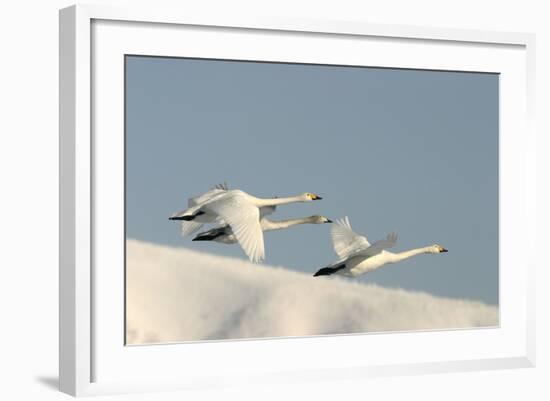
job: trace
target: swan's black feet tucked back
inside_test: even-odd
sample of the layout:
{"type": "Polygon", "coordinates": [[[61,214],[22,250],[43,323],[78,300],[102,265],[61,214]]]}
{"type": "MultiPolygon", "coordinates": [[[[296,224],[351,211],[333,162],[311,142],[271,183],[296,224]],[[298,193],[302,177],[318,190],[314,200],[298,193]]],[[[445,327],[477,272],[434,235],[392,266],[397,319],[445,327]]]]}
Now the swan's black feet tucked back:
{"type": "Polygon", "coordinates": [[[224,232],[216,232],[218,233],[210,234],[200,234],[195,237],[192,241],[211,241],[224,234],[224,232]]]}
{"type": "Polygon", "coordinates": [[[343,264],[333,267],[327,267],[323,268],[318,271],[313,275],[314,277],[326,275],[330,275],[346,267],[345,264],[343,264]]]}
{"type": "Polygon", "coordinates": [[[178,220],[191,221],[195,219],[198,216],[205,214],[205,213],[206,212],[200,211],[193,215],[179,216],[173,217],[169,217],[169,220],[178,220]]]}

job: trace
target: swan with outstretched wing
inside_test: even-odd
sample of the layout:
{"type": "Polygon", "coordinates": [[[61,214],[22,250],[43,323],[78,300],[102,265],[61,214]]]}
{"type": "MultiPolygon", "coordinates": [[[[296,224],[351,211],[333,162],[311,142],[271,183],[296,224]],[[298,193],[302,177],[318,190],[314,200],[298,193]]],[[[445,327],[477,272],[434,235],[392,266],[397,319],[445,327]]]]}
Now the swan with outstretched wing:
{"type": "Polygon", "coordinates": [[[265,257],[263,233],[260,221],[262,208],[266,214],[275,206],[298,202],[306,202],[323,199],[321,197],[312,193],[306,193],[291,197],[266,199],[258,198],[240,190],[212,189],[203,202],[196,203],[186,209],[171,216],[171,220],[195,221],[200,223],[213,222],[217,219],[229,225],[238,242],[251,261],[260,263],[265,257]]]}
{"type": "Polygon", "coordinates": [[[379,268],[389,263],[395,263],[423,253],[441,253],[448,251],[440,245],[436,244],[426,247],[414,249],[407,251],[398,253],[394,253],[386,251],[394,246],[397,240],[397,234],[393,233],[389,234],[386,238],[370,244],[365,236],[361,236],[353,231],[348,218],[344,217],[336,222],[331,229],[332,240],[334,249],[339,258],[338,261],[317,271],[314,275],[315,277],[336,274],[353,277],[358,276],[379,268]]]}

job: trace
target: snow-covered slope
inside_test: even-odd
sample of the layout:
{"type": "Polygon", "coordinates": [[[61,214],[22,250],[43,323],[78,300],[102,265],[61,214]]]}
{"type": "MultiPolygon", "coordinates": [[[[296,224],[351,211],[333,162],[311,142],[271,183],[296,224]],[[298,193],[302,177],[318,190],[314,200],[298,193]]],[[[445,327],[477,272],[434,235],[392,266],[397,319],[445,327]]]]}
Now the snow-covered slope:
{"type": "Polygon", "coordinates": [[[172,248],[134,240],[127,240],[127,341],[131,344],[266,337],[295,336],[382,331],[437,329],[498,325],[498,308],[478,302],[441,298],[422,293],[362,284],[343,279],[312,276],[282,268],[263,265],[256,265],[243,260],[212,255],[183,248],[172,248]]]}

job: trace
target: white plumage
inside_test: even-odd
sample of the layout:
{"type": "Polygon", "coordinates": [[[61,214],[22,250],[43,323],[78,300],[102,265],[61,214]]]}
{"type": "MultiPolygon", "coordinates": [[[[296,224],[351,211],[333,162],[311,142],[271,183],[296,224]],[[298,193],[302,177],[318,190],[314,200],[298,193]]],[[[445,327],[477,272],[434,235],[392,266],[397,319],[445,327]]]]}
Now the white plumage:
{"type": "Polygon", "coordinates": [[[274,211],[274,206],[297,202],[307,202],[323,198],[311,193],[306,193],[293,197],[265,199],[255,197],[240,190],[229,190],[226,185],[220,185],[200,196],[190,199],[188,208],[171,216],[170,220],[180,220],[198,223],[181,230],[187,234],[195,231],[205,223],[217,222],[221,225],[224,221],[230,228],[244,251],[251,261],[258,262],[264,260],[265,254],[262,228],[260,222],[261,216],[274,211]]]}
{"type": "Polygon", "coordinates": [[[339,258],[338,261],[316,272],[313,276],[319,276],[337,274],[354,277],[361,275],[381,267],[386,264],[398,262],[423,253],[437,253],[448,252],[442,246],[435,244],[427,247],[419,248],[399,253],[392,253],[385,250],[391,248],[396,244],[397,234],[393,233],[389,234],[386,238],[370,244],[365,236],[361,236],[353,231],[348,218],[345,217],[337,221],[331,229],[333,247],[339,258]]]}
{"type": "MultiPolygon", "coordinates": [[[[173,214],[170,219],[176,220],[184,215],[185,212],[191,208],[194,208],[203,204],[223,193],[229,190],[226,183],[216,185],[213,189],[212,189],[201,195],[188,199],[188,208],[180,212],[173,214]]],[[[219,223],[224,223],[217,216],[203,215],[191,221],[187,221],[183,220],[181,224],[181,233],[183,236],[187,236],[197,231],[206,223],[210,223],[214,222],[219,223]]]]}

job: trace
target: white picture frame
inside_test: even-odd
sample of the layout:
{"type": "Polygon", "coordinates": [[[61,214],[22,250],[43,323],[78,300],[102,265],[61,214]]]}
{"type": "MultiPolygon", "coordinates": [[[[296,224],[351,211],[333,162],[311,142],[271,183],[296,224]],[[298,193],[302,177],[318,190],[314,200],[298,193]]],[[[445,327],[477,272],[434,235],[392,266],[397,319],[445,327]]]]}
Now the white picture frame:
{"type": "Polygon", "coordinates": [[[297,20],[290,18],[242,18],[236,15],[187,15],[183,9],[171,10],[80,5],[60,10],[60,390],[76,396],[82,395],[204,388],[239,385],[346,378],[355,380],[374,376],[535,366],[534,314],[534,253],[529,252],[535,230],[535,133],[531,126],[534,79],[534,36],[530,34],[367,24],[363,22],[297,20]],[[118,174],[104,174],[121,169],[120,141],[123,95],[120,78],[123,55],[128,54],[215,56],[219,58],[298,61],[329,62],[335,58],[348,64],[409,68],[496,72],[501,74],[500,111],[500,327],[492,329],[340,336],[283,340],[258,340],[134,347],[124,347],[121,275],[119,266],[122,242],[119,227],[107,228],[120,222],[120,196],[115,193],[123,185],[118,174]],[[304,46],[321,45],[331,51],[303,54],[304,46]],[[93,138],[96,131],[116,133],[112,142],[93,138]],[[353,52],[356,46],[368,46],[370,61],[363,60],[364,52],[353,52]],[[103,196],[113,195],[115,208],[104,207],[103,196]],[[199,46],[183,46],[190,34],[199,46]],[[392,346],[396,355],[375,351],[392,346]],[[259,37],[264,50],[253,47],[259,37]],[[111,267],[97,275],[97,268],[111,267]],[[291,362],[284,355],[296,356],[291,362]],[[338,38],[338,47],[330,42],[338,38]]]}

